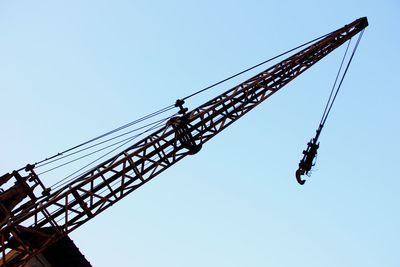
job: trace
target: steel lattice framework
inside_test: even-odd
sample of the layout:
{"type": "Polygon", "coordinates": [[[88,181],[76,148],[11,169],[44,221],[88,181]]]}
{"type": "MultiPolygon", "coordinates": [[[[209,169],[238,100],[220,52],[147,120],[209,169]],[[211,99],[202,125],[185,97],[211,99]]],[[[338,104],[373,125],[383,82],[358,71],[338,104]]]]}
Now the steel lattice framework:
{"type": "MultiPolygon", "coordinates": [[[[145,184],[165,170],[188,155],[193,154],[177,132],[177,127],[173,127],[168,122],[166,125],[125,150],[100,164],[95,168],[76,179],[57,191],[40,198],[14,210],[6,225],[3,225],[0,231],[0,242],[3,266],[21,266],[30,258],[38,254],[47,247],[105,210],[126,196],[145,184]],[[5,255],[12,250],[12,256],[5,255]]],[[[240,118],[298,76],[328,54],[364,29],[368,25],[367,18],[361,18],[327,35],[315,43],[275,65],[218,96],[193,110],[175,118],[180,124],[186,127],[183,133],[187,135],[192,143],[199,148],[217,134],[240,118]]],[[[34,170],[27,170],[32,174],[34,170]]]]}

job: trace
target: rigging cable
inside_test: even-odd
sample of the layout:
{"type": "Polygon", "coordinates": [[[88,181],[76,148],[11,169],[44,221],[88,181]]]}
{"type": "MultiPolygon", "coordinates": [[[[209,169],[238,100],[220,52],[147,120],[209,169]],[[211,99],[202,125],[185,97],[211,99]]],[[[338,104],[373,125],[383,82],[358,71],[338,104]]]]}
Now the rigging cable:
{"type": "MultiPolygon", "coordinates": [[[[60,157],[43,163],[36,166],[36,168],[39,168],[44,166],[55,162],[71,156],[79,153],[97,146],[103,144],[121,137],[131,133],[145,128],[165,120],[165,118],[160,120],[159,120],[140,127],[134,129],[108,139],[97,143],[92,145],[70,153],[66,155],[64,155],[60,157]]],[[[124,139],[124,140],[118,142],[110,145],[108,147],[112,146],[121,142],[128,139],[124,139]]],[[[42,174],[51,170],[49,170],[41,173],[39,174],[42,174]]]]}
{"type": "MultiPolygon", "coordinates": [[[[323,125],[324,120],[328,109],[329,109],[329,105],[331,102],[332,97],[335,90],[336,85],[340,75],[343,65],[344,62],[346,58],[347,54],[349,48],[351,43],[351,39],[350,39],[347,46],[343,57],[338,71],[333,85],[327,102],[322,116],[321,118],[320,125],[323,125]]],[[[332,102],[333,103],[334,99],[332,102]]]]}
{"type": "Polygon", "coordinates": [[[181,99],[181,100],[185,100],[190,98],[201,93],[210,89],[229,80],[230,80],[247,72],[265,64],[269,62],[287,54],[303,47],[319,40],[333,33],[334,32],[329,32],[331,33],[326,34],[307,42],[300,45],[294,48],[288,50],[278,55],[264,61],[246,69],[226,78],[222,80],[204,88],[197,91],[181,99]]]}
{"type": "MultiPolygon", "coordinates": [[[[324,125],[328,117],[334,102],[335,102],[337,96],[347,72],[355,53],[361,40],[364,30],[362,30],[359,35],[356,43],[349,60],[340,81],[330,105],[329,102],[330,101],[337,81],[343,64],[344,59],[344,57],[342,62],[337,76],[329,98],[322,117],[321,120],[320,125],[324,125]]],[[[350,40],[349,43],[346,49],[346,51],[345,55],[346,57],[348,47],[350,46],[350,40]]]]}
{"type": "MultiPolygon", "coordinates": [[[[79,160],[109,148],[119,144],[127,140],[132,140],[143,134],[143,132],[142,131],[141,133],[134,135],[116,142],[101,148],[78,157],[69,161],[56,166],[47,170],[43,171],[37,175],[41,175],[49,172],[79,160]]],[[[145,126],[138,128],[126,133],[120,135],[109,139],[78,151],[64,156],[58,159],[52,160],[54,161],[49,162],[49,164],[67,157],[72,155],[94,147],[122,136],[137,130],[165,121],[167,119],[161,119],[145,126]]],[[[41,167],[45,165],[41,165],[37,167],[41,167]]]]}
{"type": "MultiPolygon", "coordinates": [[[[163,123],[171,117],[167,117],[167,118],[160,120],[156,122],[157,124],[142,132],[131,137],[118,142],[112,145],[120,144],[119,143],[123,142],[122,144],[111,150],[82,167],[76,171],[75,171],[62,179],[51,186],[52,189],[57,189],[79,177],[81,174],[74,176],[76,174],[83,170],[97,161],[101,159],[120,148],[127,144],[139,136],[143,134],[153,130],[165,124],[163,123]]],[[[92,152],[85,156],[87,156],[91,155],[107,148],[111,146],[92,152]]],[[[64,164],[61,165],[57,167],[61,167],[65,165],[65,164],[64,164]]],[[[71,162],[67,162],[69,163],[65,163],[68,164],[71,162]]]]}
{"type": "MultiPolygon", "coordinates": [[[[159,115],[168,111],[175,108],[175,106],[174,105],[170,105],[157,111],[149,114],[133,121],[107,132],[89,140],[79,144],[75,146],[58,153],[57,154],[35,163],[34,162],[34,166],[38,165],[38,167],[41,166],[45,165],[44,163],[48,161],[56,159],[58,157],[62,156],[66,153],[70,152],[76,149],[86,145],[107,136],[124,129],[138,123],[142,122],[155,116],[159,115]]],[[[18,170],[20,171],[24,169],[25,169],[25,167],[18,170]]]]}

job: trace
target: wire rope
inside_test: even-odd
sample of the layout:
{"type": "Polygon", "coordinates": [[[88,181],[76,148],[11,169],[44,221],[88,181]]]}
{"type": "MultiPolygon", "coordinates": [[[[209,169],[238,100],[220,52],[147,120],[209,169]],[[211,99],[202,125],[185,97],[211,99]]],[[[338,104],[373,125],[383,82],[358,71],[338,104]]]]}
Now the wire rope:
{"type": "MultiPolygon", "coordinates": [[[[58,158],[45,162],[36,166],[36,168],[38,168],[42,167],[71,156],[87,150],[97,146],[111,141],[119,138],[126,135],[145,128],[157,123],[162,122],[160,121],[165,121],[165,117],[164,119],[159,120],[140,127],[134,129],[124,133],[108,139],[97,143],[79,150],[68,154],[58,158]]],[[[109,145],[112,146],[115,144],[118,144],[119,142],[109,145]]]]}
{"type": "Polygon", "coordinates": [[[327,103],[320,123],[320,129],[324,126],[327,119],[329,115],[333,105],[341,88],[341,86],[343,82],[348,70],[361,39],[363,34],[364,30],[362,30],[359,35],[356,43],[353,49],[352,53],[344,71],[340,79],[340,81],[336,89],[335,88],[336,85],[345,59],[350,45],[350,40],[347,47],[343,58],[337,75],[333,86],[327,103]],[[333,99],[332,97],[333,94],[333,99]]]}
{"type": "Polygon", "coordinates": [[[210,89],[225,82],[243,74],[247,72],[265,64],[269,62],[285,55],[317,41],[333,33],[334,32],[330,32],[312,40],[302,44],[294,48],[288,50],[284,52],[266,60],[246,69],[228,77],[213,84],[197,91],[183,98],[182,99],[182,100],[186,100],[192,97],[210,89]]]}
{"type": "MultiPolygon", "coordinates": [[[[66,184],[69,183],[75,179],[77,179],[81,174],[75,176],[74,175],[80,172],[94,163],[127,144],[141,135],[148,132],[156,129],[163,126],[163,122],[169,119],[171,117],[169,117],[162,120],[160,120],[158,124],[142,132],[131,137],[118,142],[119,145],[122,141],[123,143],[117,147],[97,158],[84,166],[65,177],[51,186],[52,189],[56,189],[61,187],[66,184]],[[73,176],[74,176],[73,178],[69,179],[69,178],[73,176]]],[[[66,164],[62,164],[61,168],[63,166],[66,164]]],[[[95,153],[89,153],[91,154],[89,155],[93,154],[95,153]]],[[[96,151],[96,153],[98,152],[100,151],[96,151]]]]}
{"type": "Polygon", "coordinates": [[[350,39],[347,46],[343,57],[338,71],[333,85],[327,102],[322,116],[321,118],[320,125],[321,125],[326,115],[326,113],[329,107],[329,105],[331,102],[332,97],[335,90],[336,85],[340,75],[343,65],[344,62],[346,58],[347,54],[349,48],[351,43],[351,39],[350,39]]]}
{"type": "MultiPolygon", "coordinates": [[[[109,135],[141,122],[166,112],[176,107],[174,105],[170,105],[166,107],[149,114],[133,121],[116,128],[89,140],[72,147],[56,154],[43,160],[39,161],[34,164],[36,166],[43,166],[45,162],[52,160],[56,158],[81,147],[98,140],[109,135]]],[[[23,169],[25,168],[21,168],[21,170],[23,169]]]]}

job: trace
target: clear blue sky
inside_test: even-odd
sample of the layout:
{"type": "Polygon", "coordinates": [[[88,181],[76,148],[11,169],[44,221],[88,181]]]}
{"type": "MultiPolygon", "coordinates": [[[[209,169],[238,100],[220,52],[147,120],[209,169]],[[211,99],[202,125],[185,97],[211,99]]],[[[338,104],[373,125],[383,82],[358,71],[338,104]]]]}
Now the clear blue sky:
{"type": "MultiPolygon", "coordinates": [[[[316,171],[303,187],[295,183],[294,174],[306,143],[313,136],[340,61],[343,49],[332,54],[206,145],[199,154],[185,160],[71,234],[72,238],[93,266],[193,267],[202,266],[237,267],[248,266],[345,267],[400,266],[399,164],[400,136],[399,114],[399,27],[400,1],[254,1],[1,1],[0,6],[0,91],[1,95],[0,172],[4,173],[36,161],[172,103],[179,98],[288,49],[340,27],[362,16],[367,16],[370,24],[365,33],[327,125],[322,135],[316,171]]],[[[193,108],[225,88],[221,87],[187,104],[193,108]]]]}

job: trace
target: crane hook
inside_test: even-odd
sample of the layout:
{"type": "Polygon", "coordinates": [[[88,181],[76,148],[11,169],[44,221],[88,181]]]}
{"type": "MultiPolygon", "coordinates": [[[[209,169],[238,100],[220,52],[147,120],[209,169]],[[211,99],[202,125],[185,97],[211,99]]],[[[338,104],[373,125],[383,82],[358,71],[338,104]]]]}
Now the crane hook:
{"type": "Polygon", "coordinates": [[[317,154],[317,150],[319,147],[319,143],[316,143],[316,142],[315,138],[314,138],[310,140],[307,145],[307,149],[303,151],[303,155],[304,155],[299,164],[299,168],[296,171],[296,177],[297,181],[300,185],[304,184],[306,180],[303,180],[300,176],[305,175],[309,176],[309,174],[312,168],[315,164],[315,159],[317,154]]]}
{"type": "Polygon", "coordinates": [[[316,136],[310,140],[307,144],[307,149],[302,152],[304,157],[300,160],[298,169],[297,169],[295,174],[297,182],[301,185],[305,185],[304,184],[306,180],[302,179],[301,176],[305,175],[310,176],[310,173],[312,168],[315,164],[315,159],[317,155],[317,151],[319,147],[319,144],[318,139],[324,124],[320,124],[318,129],[316,131],[316,136]]]}

